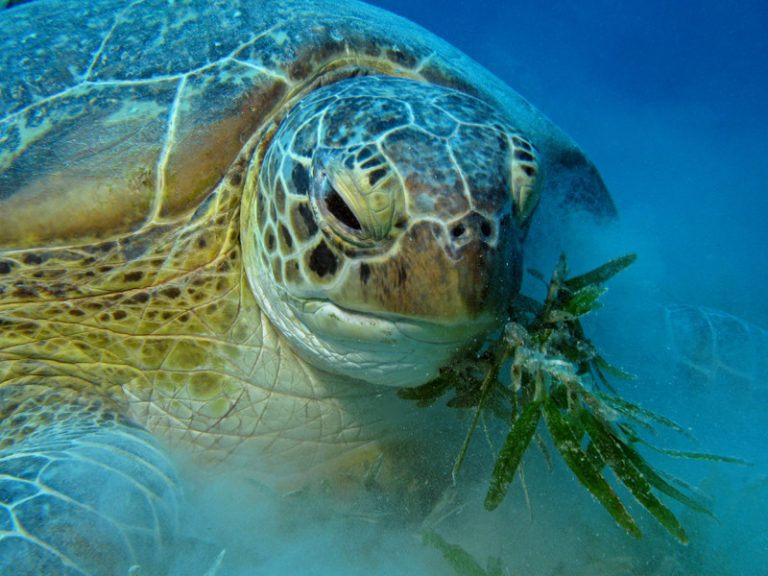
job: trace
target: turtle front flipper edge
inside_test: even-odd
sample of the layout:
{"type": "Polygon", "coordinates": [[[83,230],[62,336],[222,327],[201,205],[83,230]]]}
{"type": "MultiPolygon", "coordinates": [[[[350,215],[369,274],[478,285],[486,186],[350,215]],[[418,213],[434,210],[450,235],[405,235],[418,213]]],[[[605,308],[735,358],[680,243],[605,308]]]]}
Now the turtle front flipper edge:
{"type": "Polygon", "coordinates": [[[123,418],[108,399],[82,398],[72,390],[34,385],[17,385],[0,389],[0,536],[0,574],[62,576],[95,576],[129,573],[138,566],[142,574],[162,574],[167,572],[168,554],[177,526],[180,487],[171,464],[151,435],[123,418]]]}

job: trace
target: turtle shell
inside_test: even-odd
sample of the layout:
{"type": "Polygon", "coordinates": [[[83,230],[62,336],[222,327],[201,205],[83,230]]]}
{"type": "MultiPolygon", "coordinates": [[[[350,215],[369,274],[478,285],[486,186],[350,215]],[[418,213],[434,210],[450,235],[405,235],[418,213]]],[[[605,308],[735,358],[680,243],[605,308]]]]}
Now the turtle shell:
{"type": "Polygon", "coordinates": [[[559,204],[583,203],[596,213],[612,214],[614,206],[593,166],[573,142],[526,101],[473,61],[420,27],[375,7],[352,1],[189,1],[169,3],[165,0],[80,2],[73,4],[43,0],[0,12],[0,68],[4,72],[0,92],[0,249],[20,249],[45,246],[91,244],[129,236],[148,226],[171,225],[194,212],[224,178],[239,187],[253,135],[266,125],[279,119],[279,112],[292,99],[316,86],[354,75],[375,74],[409,77],[452,87],[481,98],[507,114],[541,151],[547,180],[545,194],[559,204]]]}

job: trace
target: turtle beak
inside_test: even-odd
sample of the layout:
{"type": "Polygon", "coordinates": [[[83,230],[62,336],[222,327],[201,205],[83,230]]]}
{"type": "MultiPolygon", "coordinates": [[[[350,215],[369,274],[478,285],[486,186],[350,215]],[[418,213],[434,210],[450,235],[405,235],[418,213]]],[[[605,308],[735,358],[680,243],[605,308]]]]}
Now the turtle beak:
{"type": "MultiPolygon", "coordinates": [[[[496,221],[472,213],[449,228],[445,246],[445,252],[449,260],[444,280],[455,292],[460,305],[447,307],[435,314],[459,321],[473,320],[481,316],[498,317],[505,312],[511,299],[520,288],[522,264],[522,235],[509,216],[496,221]]],[[[435,306],[441,306],[441,301],[436,301],[435,306]]]]}
{"type": "Polygon", "coordinates": [[[475,214],[461,220],[448,229],[427,220],[414,224],[400,241],[398,254],[383,261],[369,261],[358,264],[358,273],[349,275],[360,280],[345,283],[331,294],[332,300],[354,310],[379,314],[383,313],[445,325],[487,326],[489,322],[496,323],[504,314],[512,297],[520,287],[522,263],[522,250],[519,235],[511,217],[507,215],[498,222],[489,221],[475,214]]]}

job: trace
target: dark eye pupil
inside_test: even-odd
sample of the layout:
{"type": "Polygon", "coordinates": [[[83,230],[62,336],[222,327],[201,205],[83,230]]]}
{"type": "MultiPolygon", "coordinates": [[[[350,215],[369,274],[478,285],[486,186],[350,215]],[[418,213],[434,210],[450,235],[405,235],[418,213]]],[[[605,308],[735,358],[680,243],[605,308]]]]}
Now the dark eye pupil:
{"type": "Polygon", "coordinates": [[[329,211],[332,214],[341,222],[353,230],[361,230],[362,228],[360,223],[352,211],[335,189],[332,189],[326,198],[326,204],[329,211]]]}

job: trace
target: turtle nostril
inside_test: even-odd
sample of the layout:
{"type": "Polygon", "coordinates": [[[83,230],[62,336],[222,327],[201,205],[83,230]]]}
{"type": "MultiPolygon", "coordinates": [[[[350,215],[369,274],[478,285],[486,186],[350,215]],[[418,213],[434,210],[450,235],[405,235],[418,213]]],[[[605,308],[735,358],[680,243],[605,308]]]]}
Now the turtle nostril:
{"type": "Polygon", "coordinates": [[[466,229],[466,228],[463,224],[459,223],[451,229],[451,234],[453,238],[459,238],[465,233],[466,229]]]}
{"type": "Polygon", "coordinates": [[[492,232],[492,228],[490,223],[486,220],[484,220],[481,224],[480,229],[481,235],[485,238],[491,236],[492,232]]]}

